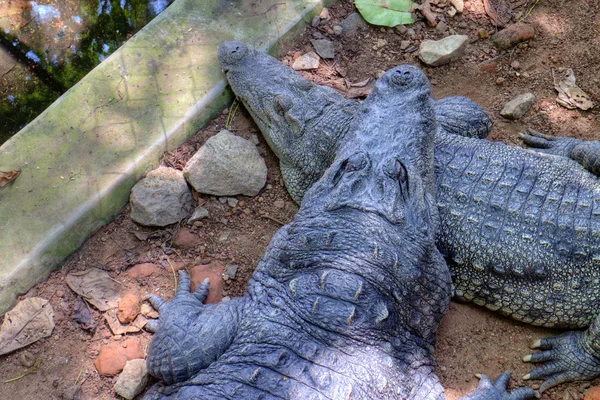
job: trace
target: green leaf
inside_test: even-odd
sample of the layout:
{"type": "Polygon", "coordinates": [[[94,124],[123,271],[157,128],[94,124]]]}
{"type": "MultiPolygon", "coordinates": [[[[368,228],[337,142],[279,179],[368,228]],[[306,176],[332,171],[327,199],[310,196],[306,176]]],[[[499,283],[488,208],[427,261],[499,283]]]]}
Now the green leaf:
{"type": "Polygon", "coordinates": [[[355,0],[355,6],[366,21],[372,24],[376,25],[392,27],[399,25],[410,24],[416,21],[411,16],[411,10],[416,9],[419,5],[409,0],[355,0]]]}

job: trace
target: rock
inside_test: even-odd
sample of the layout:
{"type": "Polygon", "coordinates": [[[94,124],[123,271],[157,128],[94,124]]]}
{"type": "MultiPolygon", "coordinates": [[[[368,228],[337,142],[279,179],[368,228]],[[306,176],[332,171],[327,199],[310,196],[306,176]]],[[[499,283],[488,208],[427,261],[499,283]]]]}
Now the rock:
{"type": "Polygon", "coordinates": [[[293,70],[309,70],[318,68],[320,64],[320,60],[318,55],[314,52],[309,52],[297,58],[292,65],[293,70]]]}
{"type": "Polygon", "coordinates": [[[147,384],[148,380],[146,361],[142,359],[134,359],[127,362],[122,372],[119,376],[114,386],[114,389],[117,394],[126,399],[130,400],[142,392],[147,384]]]}
{"type": "Polygon", "coordinates": [[[183,173],[188,182],[199,192],[220,196],[225,196],[243,194],[249,196],[255,196],[266,183],[267,168],[263,159],[254,145],[247,140],[237,136],[226,130],[223,130],[216,135],[210,138],[188,162],[185,167],[183,173]]]}
{"type": "Polygon", "coordinates": [[[229,197],[228,199],[227,197],[227,204],[231,207],[233,208],[236,207],[239,202],[236,198],[229,197]]]}
{"type": "Polygon", "coordinates": [[[326,24],[330,19],[330,13],[328,8],[323,8],[319,14],[321,25],[326,24]]]}
{"type": "Polygon", "coordinates": [[[325,59],[334,59],[335,53],[333,42],[326,39],[318,40],[310,39],[311,42],[314,48],[318,55],[325,59]]]}
{"type": "Polygon", "coordinates": [[[450,2],[454,8],[455,8],[458,13],[462,13],[464,9],[464,1],[462,0],[450,0],[450,2]]]}
{"type": "Polygon", "coordinates": [[[123,343],[119,342],[115,342],[102,346],[100,350],[99,356],[95,359],[94,364],[100,375],[116,375],[123,369],[128,360],[144,358],[144,354],[141,346],[139,342],[132,338],[128,338],[123,343]]]}
{"type": "Polygon", "coordinates": [[[366,21],[362,17],[359,13],[355,12],[345,18],[341,23],[342,31],[345,36],[350,36],[356,33],[360,29],[364,29],[367,25],[366,21]]]}
{"type": "Polygon", "coordinates": [[[285,204],[285,201],[283,200],[277,200],[273,203],[275,207],[280,209],[284,208],[285,204]]]}
{"type": "Polygon", "coordinates": [[[503,117],[508,119],[515,120],[519,119],[523,116],[530,110],[533,105],[535,101],[535,96],[531,93],[527,93],[517,97],[506,103],[500,113],[503,117]]]}
{"type": "Polygon", "coordinates": [[[524,23],[517,23],[512,25],[511,25],[492,36],[493,43],[499,48],[504,50],[509,49],[522,42],[532,39],[535,35],[535,31],[532,25],[524,23]]]}
{"type": "Polygon", "coordinates": [[[584,400],[600,400],[600,386],[596,386],[589,388],[585,393],[584,400]]]}
{"type": "Polygon", "coordinates": [[[444,33],[448,28],[448,26],[445,22],[441,21],[436,26],[435,30],[440,33],[444,33]]]}
{"type": "Polygon", "coordinates": [[[419,52],[420,59],[426,64],[432,66],[437,66],[446,64],[462,56],[468,44],[469,40],[468,36],[464,35],[452,35],[438,41],[428,40],[424,40],[421,44],[419,52]]]}
{"type": "Polygon", "coordinates": [[[497,70],[498,63],[495,61],[488,61],[481,64],[480,67],[481,70],[490,73],[495,73],[497,70]]]}
{"type": "Polygon", "coordinates": [[[138,297],[131,293],[129,293],[122,297],[122,298],[119,302],[117,316],[118,320],[123,324],[128,324],[134,321],[137,316],[140,312],[140,303],[138,297]]]}
{"type": "Polygon", "coordinates": [[[142,277],[148,277],[153,275],[157,273],[159,269],[155,264],[149,263],[141,263],[143,264],[138,264],[129,269],[127,272],[128,277],[135,279],[142,277]]]}
{"type": "Polygon", "coordinates": [[[222,292],[223,288],[223,281],[222,276],[223,272],[222,268],[216,268],[209,264],[210,265],[198,265],[192,268],[190,276],[191,280],[191,290],[195,291],[201,282],[202,283],[207,277],[209,280],[209,293],[205,303],[208,304],[215,304],[220,302],[223,296],[222,292]]]}
{"type": "Polygon", "coordinates": [[[191,232],[187,227],[181,228],[176,237],[174,243],[175,246],[181,248],[192,248],[200,245],[200,238],[196,235],[191,232]]]}
{"type": "Polygon", "coordinates": [[[148,315],[154,311],[154,310],[151,305],[147,303],[143,303],[140,308],[140,312],[143,316],[148,317],[148,315]]]}
{"type": "Polygon", "coordinates": [[[322,33],[316,30],[312,33],[312,37],[315,39],[323,39],[323,37],[324,37],[322,33]]]}
{"type": "Polygon", "coordinates": [[[402,40],[400,44],[400,49],[402,50],[406,50],[411,44],[412,43],[408,40],[402,40]]]}
{"type": "Polygon", "coordinates": [[[334,25],[332,28],[334,35],[338,36],[342,34],[343,30],[342,26],[338,25],[334,25]]]}
{"type": "Polygon", "coordinates": [[[189,224],[193,224],[195,222],[203,219],[208,217],[209,216],[209,212],[208,211],[205,207],[201,206],[198,206],[194,211],[192,215],[188,221],[189,224]]]}
{"type": "Polygon", "coordinates": [[[408,28],[404,25],[399,25],[395,27],[397,33],[402,35],[407,33],[408,32],[408,28]]]}
{"type": "Polygon", "coordinates": [[[515,60],[511,63],[511,67],[515,70],[519,70],[521,66],[520,65],[519,61],[515,60]]]}
{"type": "Polygon", "coordinates": [[[311,22],[311,26],[315,28],[317,28],[319,25],[321,20],[319,16],[317,15],[316,15],[312,18],[311,22]]]}
{"type": "Polygon", "coordinates": [[[234,279],[236,278],[237,273],[239,266],[235,264],[229,264],[225,269],[223,276],[225,280],[234,279]]]}
{"type": "Polygon", "coordinates": [[[192,202],[192,195],[186,183],[182,172],[169,167],[160,167],[148,173],[146,177],[139,181],[133,188],[130,195],[131,211],[130,216],[132,220],[142,225],[153,226],[164,226],[175,223],[186,217],[189,213],[192,202]]]}

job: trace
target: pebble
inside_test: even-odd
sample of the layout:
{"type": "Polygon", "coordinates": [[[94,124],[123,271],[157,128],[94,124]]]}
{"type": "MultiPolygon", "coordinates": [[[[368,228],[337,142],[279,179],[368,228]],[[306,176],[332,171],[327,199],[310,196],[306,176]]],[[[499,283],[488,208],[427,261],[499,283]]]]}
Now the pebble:
{"type": "Polygon", "coordinates": [[[182,172],[171,168],[162,166],[150,172],[132,188],[130,197],[131,211],[130,216],[132,220],[142,225],[153,226],[164,226],[175,223],[188,216],[190,212],[189,207],[193,201],[190,190],[185,180],[182,172]]]}
{"type": "Polygon", "coordinates": [[[99,356],[95,359],[94,364],[100,375],[117,375],[123,368],[128,360],[143,358],[144,354],[141,346],[139,342],[132,338],[130,338],[125,340],[127,347],[124,348],[121,343],[115,342],[105,345],[100,348],[99,356]]]}
{"type": "Polygon", "coordinates": [[[412,43],[408,40],[402,40],[400,44],[400,49],[402,50],[406,50],[411,44],[412,43]]]}
{"type": "Polygon", "coordinates": [[[151,305],[147,303],[143,303],[140,308],[140,312],[142,315],[147,317],[150,312],[154,311],[154,310],[151,305]]]}
{"type": "Polygon", "coordinates": [[[148,377],[146,363],[144,359],[135,359],[127,361],[127,362],[117,380],[114,386],[114,389],[117,394],[126,399],[130,400],[142,392],[148,382],[148,377]]]}
{"type": "Polygon", "coordinates": [[[133,278],[131,279],[136,279],[140,277],[148,277],[156,274],[159,270],[158,266],[152,263],[141,263],[143,264],[138,264],[129,269],[127,272],[128,277],[133,278]]]}
{"type": "Polygon", "coordinates": [[[584,400],[600,400],[600,386],[596,386],[589,388],[585,393],[585,395],[584,400]]]}
{"type": "Polygon", "coordinates": [[[532,25],[524,23],[518,23],[511,25],[492,36],[492,40],[497,47],[504,50],[509,49],[522,42],[532,39],[535,35],[535,31],[532,25]]]}
{"type": "Polygon", "coordinates": [[[137,316],[140,312],[140,303],[138,297],[132,293],[128,293],[120,299],[118,306],[117,317],[122,324],[129,324],[134,321],[137,316]]]}
{"type": "Polygon", "coordinates": [[[192,292],[196,290],[200,283],[202,283],[207,277],[209,280],[209,292],[206,300],[205,301],[206,304],[215,304],[220,302],[223,296],[222,292],[223,288],[222,269],[215,271],[211,266],[201,265],[197,265],[191,269],[190,280],[191,278],[191,288],[192,292]]]}
{"type": "Polygon", "coordinates": [[[285,204],[285,201],[283,200],[277,200],[273,203],[275,207],[280,209],[284,208],[285,204]]]}
{"type": "Polygon", "coordinates": [[[520,69],[520,65],[519,61],[515,60],[511,63],[511,67],[516,70],[519,70],[520,69]]]}
{"type": "Polygon", "coordinates": [[[333,43],[329,40],[325,39],[317,40],[312,39],[310,40],[317,54],[321,57],[325,59],[333,59],[335,55],[335,51],[333,43]]]}
{"type": "Polygon", "coordinates": [[[320,13],[319,15],[321,22],[320,20],[321,25],[323,25],[327,23],[330,19],[330,13],[328,8],[323,8],[320,13]]]}
{"type": "Polygon", "coordinates": [[[236,278],[237,273],[239,266],[236,264],[229,264],[225,269],[223,276],[225,280],[234,279],[236,278]]]}
{"type": "Polygon", "coordinates": [[[179,248],[192,248],[198,246],[201,242],[199,237],[191,232],[187,227],[182,227],[178,233],[174,241],[174,245],[179,248]]]}
{"type": "Polygon", "coordinates": [[[496,85],[503,85],[505,81],[505,78],[501,77],[498,77],[496,80],[496,85]]]}
{"type": "Polygon", "coordinates": [[[228,198],[227,199],[227,204],[232,208],[237,206],[238,204],[238,200],[235,198],[230,197],[228,198]]]}
{"type": "Polygon", "coordinates": [[[442,22],[439,22],[435,28],[437,32],[443,33],[448,29],[448,25],[445,22],[441,21],[442,22]]]}
{"type": "Polygon", "coordinates": [[[198,206],[194,211],[192,215],[188,221],[189,224],[192,224],[205,218],[209,217],[209,211],[204,207],[202,206],[198,206]]]}
{"type": "Polygon", "coordinates": [[[297,58],[292,65],[293,70],[308,70],[317,69],[320,64],[320,59],[317,53],[313,52],[309,52],[297,58]]]}
{"type": "Polygon", "coordinates": [[[312,36],[315,39],[323,39],[324,37],[322,33],[318,31],[313,31],[312,36]]]}
{"type": "Polygon", "coordinates": [[[408,28],[404,25],[400,25],[396,26],[396,32],[400,34],[406,34],[408,30],[408,28]]]}
{"type": "Polygon", "coordinates": [[[342,34],[343,30],[343,28],[339,25],[334,25],[332,28],[334,35],[338,36],[342,34]]]}
{"type": "Polygon", "coordinates": [[[419,57],[425,64],[432,66],[438,66],[446,64],[462,56],[469,42],[469,37],[465,35],[452,35],[437,41],[429,40],[425,40],[420,44],[419,57]]]}
{"type": "Polygon", "coordinates": [[[462,13],[464,9],[464,1],[462,0],[450,0],[450,2],[454,8],[455,8],[458,13],[462,13]]]}
{"type": "Polygon", "coordinates": [[[345,18],[340,25],[341,25],[344,35],[349,36],[353,35],[358,29],[362,29],[367,26],[366,22],[359,13],[355,12],[345,18]]]}
{"type": "Polygon", "coordinates": [[[513,99],[506,104],[500,112],[501,116],[508,119],[515,120],[519,119],[525,115],[529,111],[533,105],[535,101],[535,96],[531,93],[525,93],[513,99]]]}
{"type": "Polygon", "coordinates": [[[312,18],[311,22],[311,26],[315,28],[317,28],[319,25],[321,21],[320,17],[317,15],[316,15],[312,18]]]}

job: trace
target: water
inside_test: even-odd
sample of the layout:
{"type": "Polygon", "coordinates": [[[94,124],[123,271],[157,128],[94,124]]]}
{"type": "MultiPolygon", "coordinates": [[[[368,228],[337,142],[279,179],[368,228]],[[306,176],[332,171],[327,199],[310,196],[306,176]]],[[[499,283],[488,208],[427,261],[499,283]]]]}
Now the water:
{"type": "Polygon", "coordinates": [[[174,0],[0,0],[0,145],[7,140],[38,115],[63,93],[72,86],[169,5],[174,0]]]}

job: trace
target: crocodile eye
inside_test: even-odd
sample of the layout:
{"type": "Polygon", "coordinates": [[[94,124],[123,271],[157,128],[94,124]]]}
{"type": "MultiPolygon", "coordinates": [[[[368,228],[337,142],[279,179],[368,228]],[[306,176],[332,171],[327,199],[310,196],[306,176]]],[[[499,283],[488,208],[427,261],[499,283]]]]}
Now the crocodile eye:
{"type": "Polygon", "coordinates": [[[356,153],[343,162],[342,167],[346,172],[350,172],[362,169],[367,165],[367,160],[366,156],[362,153],[356,153]]]}
{"type": "Polygon", "coordinates": [[[280,115],[284,115],[287,111],[291,109],[293,104],[291,100],[288,96],[284,95],[277,95],[275,98],[274,107],[275,111],[280,115]]]}

